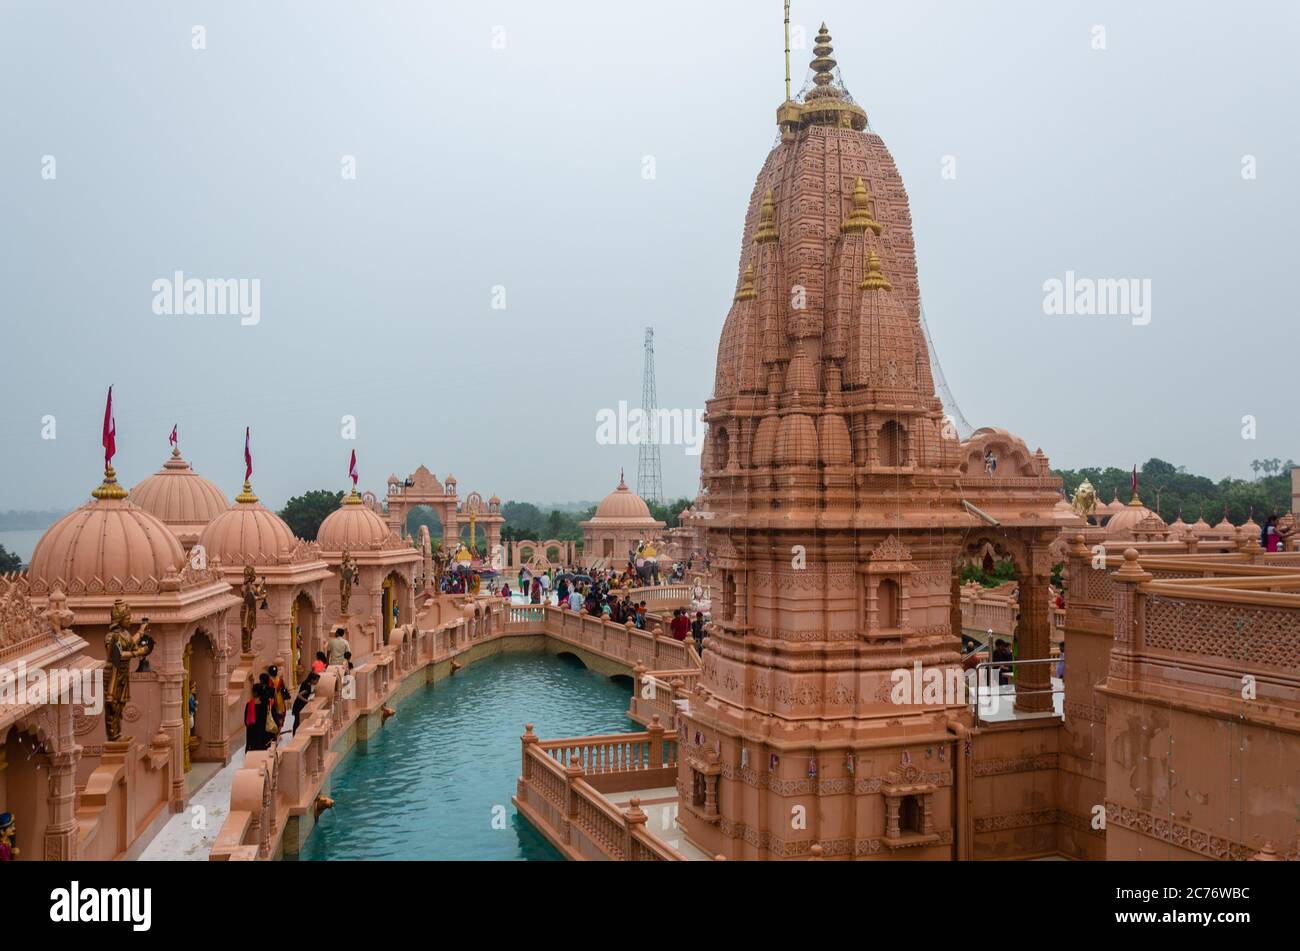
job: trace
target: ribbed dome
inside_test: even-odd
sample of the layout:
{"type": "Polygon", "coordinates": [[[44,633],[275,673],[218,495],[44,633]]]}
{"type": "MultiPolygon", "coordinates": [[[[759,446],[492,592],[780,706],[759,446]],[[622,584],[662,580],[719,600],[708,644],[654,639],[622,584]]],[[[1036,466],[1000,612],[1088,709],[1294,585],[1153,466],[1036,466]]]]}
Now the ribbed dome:
{"type": "Polygon", "coordinates": [[[245,482],[245,488],[234,504],[210,523],[200,536],[199,542],[204,548],[208,560],[220,559],[224,566],[271,563],[292,553],[299,543],[289,526],[277,515],[260,503],[245,482]]]}
{"type": "Polygon", "coordinates": [[[114,581],[159,579],[185,564],[186,556],[179,540],[159,519],[124,497],[125,493],[113,482],[114,492],[107,493],[60,519],[40,539],[31,558],[28,575],[36,587],[59,585],[71,594],[96,580],[107,586],[114,581]]]}
{"type": "Polygon", "coordinates": [[[321,548],[327,551],[341,551],[345,549],[356,551],[369,549],[383,544],[390,535],[390,528],[375,512],[363,504],[354,490],[352,495],[345,499],[341,506],[324,519],[317,533],[317,540],[321,548]]]}
{"type": "Polygon", "coordinates": [[[597,507],[593,518],[598,519],[641,520],[654,521],[647,504],[627,487],[621,475],[617,488],[603,499],[597,507]]]}
{"type": "Polygon", "coordinates": [[[1162,519],[1135,498],[1129,505],[1122,505],[1110,518],[1105,527],[1108,534],[1116,536],[1121,535],[1130,535],[1139,528],[1140,523],[1148,523],[1140,526],[1142,531],[1148,531],[1166,526],[1162,519]]]}
{"type": "Polygon", "coordinates": [[[140,482],[130,492],[130,500],[165,523],[184,545],[193,545],[209,522],[229,508],[230,503],[213,483],[198,474],[180,455],[178,450],[173,450],[172,456],[160,471],[140,482]]]}

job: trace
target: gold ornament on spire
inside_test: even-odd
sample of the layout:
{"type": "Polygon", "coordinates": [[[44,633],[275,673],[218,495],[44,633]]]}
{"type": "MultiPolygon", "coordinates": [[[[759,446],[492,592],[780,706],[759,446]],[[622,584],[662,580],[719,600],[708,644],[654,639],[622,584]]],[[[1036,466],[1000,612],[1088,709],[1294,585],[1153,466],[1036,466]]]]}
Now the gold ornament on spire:
{"type": "Polygon", "coordinates": [[[866,112],[850,99],[836,75],[837,62],[833,56],[832,39],[824,22],[815,40],[814,57],[810,65],[814,72],[812,89],[805,95],[799,118],[803,126],[818,125],[865,130],[867,123],[866,112]]]}
{"type": "Polygon", "coordinates": [[[856,181],[853,197],[853,209],[847,219],[841,224],[841,233],[864,233],[869,229],[876,235],[881,235],[882,227],[874,218],[871,208],[871,198],[862,178],[858,177],[856,181]]]}
{"type": "Polygon", "coordinates": [[[858,287],[863,290],[877,290],[892,291],[892,285],[885,277],[880,268],[880,262],[874,249],[868,252],[868,272],[858,287]]]}
{"type": "Polygon", "coordinates": [[[104,473],[104,480],[99,487],[93,490],[91,494],[93,498],[101,500],[127,499],[128,493],[116,480],[114,468],[110,465],[106,465],[104,473]]]}
{"type": "Polygon", "coordinates": [[[235,497],[235,503],[246,504],[254,504],[259,501],[258,497],[252,492],[250,480],[245,480],[241,493],[235,497]]]}
{"type": "Polygon", "coordinates": [[[754,243],[760,243],[773,242],[779,240],[779,234],[775,225],[775,207],[773,190],[769,189],[766,193],[761,205],[759,226],[754,236],[754,243]]]}
{"type": "Polygon", "coordinates": [[[752,265],[747,265],[745,271],[741,287],[735,298],[736,301],[746,301],[755,299],[757,295],[753,281],[754,274],[752,265]]]}

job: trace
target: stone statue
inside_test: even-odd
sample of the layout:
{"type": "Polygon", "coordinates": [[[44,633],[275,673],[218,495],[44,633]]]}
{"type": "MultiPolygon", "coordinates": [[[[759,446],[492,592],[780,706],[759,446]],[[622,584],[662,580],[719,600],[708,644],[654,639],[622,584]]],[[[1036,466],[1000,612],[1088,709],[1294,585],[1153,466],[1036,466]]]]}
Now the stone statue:
{"type": "Polygon", "coordinates": [[[149,621],[146,617],[133,635],[128,629],[131,620],[130,607],[119,599],[113,606],[110,625],[105,640],[109,676],[105,702],[106,739],[115,742],[121,740],[121,725],[124,708],[130,699],[129,682],[130,671],[129,667],[131,659],[148,657],[154,649],[154,642],[148,633],[149,621]]]}
{"type": "Polygon", "coordinates": [[[1096,490],[1086,478],[1076,490],[1071,503],[1072,509],[1078,514],[1086,519],[1093,515],[1097,502],[1096,490]]]}
{"type": "Polygon", "coordinates": [[[340,568],[340,615],[348,616],[351,593],[353,584],[359,582],[359,568],[347,549],[341,553],[340,568]]]}
{"type": "Polygon", "coordinates": [[[252,654],[252,635],[257,625],[257,612],[260,606],[265,610],[267,590],[264,577],[261,583],[257,583],[253,566],[245,564],[242,590],[243,605],[241,613],[241,651],[245,654],[252,654]]]}
{"type": "Polygon", "coordinates": [[[441,543],[432,554],[433,570],[434,575],[433,578],[432,586],[435,591],[440,591],[441,581],[444,574],[450,561],[450,557],[445,547],[441,543]]]}

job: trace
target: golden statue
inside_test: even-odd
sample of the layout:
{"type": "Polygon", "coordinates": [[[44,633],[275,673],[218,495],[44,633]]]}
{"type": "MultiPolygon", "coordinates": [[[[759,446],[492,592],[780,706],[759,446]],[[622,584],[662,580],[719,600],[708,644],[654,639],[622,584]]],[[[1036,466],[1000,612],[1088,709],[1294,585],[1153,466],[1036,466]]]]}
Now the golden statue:
{"type": "Polygon", "coordinates": [[[253,566],[245,564],[242,591],[243,605],[241,613],[241,649],[244,654],[252,654],[252,635],[257,625],[257,612],[259,608],[266,609],[267,588],[264,577],[261,583],[257,583],[253,566]]]}
{"type": "Polygon", "coordinates": [[[1072,509],[1078,514],[1086,519],[1093,515],[1097,504],[1097,497],[1096,490],[1089,481],[1085,478],[1076,490],[1071,503],[1072,509]]]}
{"type": "Polygon", "coordinates": [[[359,568],[346,548],[341,552],[340,569],[340,613],[343,617],[348,615],[353,583],[360,583],[359,568]]]}
{"type": "Polygon", "coordinates": [[[125,602],[118,600],[113,606],[110,625],[105,639],[106,657],[108,664],[108,683],[105,701],[106,740],[113,742],[120,741],[123,710],[130,699],[129,682],[129,665],[132,658],[147,658],[154,648],[154,642],[148,633],[149,621],[146,617],[133,635],[128,629],[131,619],[130,608],[125,602]]]}

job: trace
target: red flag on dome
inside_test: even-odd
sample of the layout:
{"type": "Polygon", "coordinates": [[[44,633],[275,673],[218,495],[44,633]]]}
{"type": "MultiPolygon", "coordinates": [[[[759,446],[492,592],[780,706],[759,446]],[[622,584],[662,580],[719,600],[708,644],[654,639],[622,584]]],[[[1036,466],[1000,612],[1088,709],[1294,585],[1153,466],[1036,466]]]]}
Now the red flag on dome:
{"type": "Polygon", "coordinates": [[[1138,490],[1138,477],[1137,468],[1135,464],[1132,474],[1131,485],[1133,494],[1136,495],[1138,490]]]}
{"type": "Polygon", "coordinates": [[[177,425],[174,424],[173,429],[169,436],[169,444],[173,446],[177,444],[178,439],[177,434],[177,425]]]}
{"type": "Polygon", "coordinates": [[[356,453],[354,448],[351,454],[351,459],[349,471],[349,475],[353,483],[355,490],[358,480],[358,474],[356,464],[356,453]]]}
{"type": "Polygon", "coordinates": [[[246,469],[245,482],[251,478],[252,471],[252,461],[250,445],[250,428],[246,426],[246,440],[244,453],[246,465],[246,469]]]}
{"type": "Polygon", "coordinates": [[[112,385],[108,390],[102,433],[102,443],[105,453],[105,468],[109,467],[116,450],[115,443],[115,422],[112,409],[112,385]]]}

